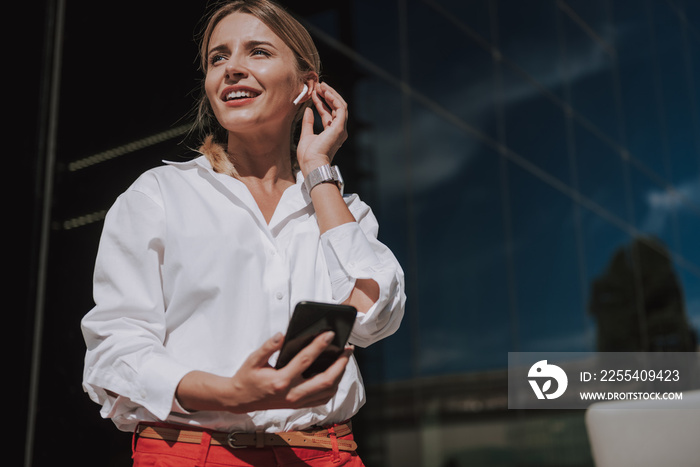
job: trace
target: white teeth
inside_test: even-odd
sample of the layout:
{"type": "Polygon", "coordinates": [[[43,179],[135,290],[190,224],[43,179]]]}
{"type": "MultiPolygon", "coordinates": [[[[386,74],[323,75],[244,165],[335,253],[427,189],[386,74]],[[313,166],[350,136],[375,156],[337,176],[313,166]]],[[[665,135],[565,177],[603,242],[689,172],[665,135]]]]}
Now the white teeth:
{"type": "Polygon", "coordinates": [[[240,90],[238,91],[233,91],[226,95],[226,100],[229,100],[239,98],[245,98],[254,97],[253,93],[249,91],[240,90]]]}

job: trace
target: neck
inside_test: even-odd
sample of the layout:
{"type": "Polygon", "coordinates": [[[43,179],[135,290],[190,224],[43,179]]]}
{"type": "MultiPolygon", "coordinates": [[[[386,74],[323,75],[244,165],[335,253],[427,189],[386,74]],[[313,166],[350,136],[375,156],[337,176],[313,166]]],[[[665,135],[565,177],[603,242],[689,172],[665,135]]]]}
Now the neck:
{"type": "Polygon", "coordinates": [[[243,133],[229,132],[227,150],[229,156],[237,170],[239,178],[253,182],[274,183],[280,180],[295,181],[291,163],[290,151],[291,143],[291,132],[257,133],[243,133]]]}

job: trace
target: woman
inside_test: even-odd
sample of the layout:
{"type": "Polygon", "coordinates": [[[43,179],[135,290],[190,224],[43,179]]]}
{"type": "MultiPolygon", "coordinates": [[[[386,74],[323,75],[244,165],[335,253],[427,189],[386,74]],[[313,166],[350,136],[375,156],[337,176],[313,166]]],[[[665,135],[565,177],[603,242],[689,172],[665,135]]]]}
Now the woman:
{"type": "Polygon", "coordinates": [[[364,403],[364,387],[350,347],[324,372],[305,380],[301,374],[327,345],[332,335],[322,334],[281,370],[272,368],[295,304],[303,300],[351,304],[359,311],[349,342],[363,347],[394,333],[402,317],[405,299],[402,269],[390,251],[376,239],[378,225],[370,209],[356,195],[342,196],[342,180],[329,164],[346,137],[347,105],[335,90],[319,80],[319,58],[308,32],[283,9],[268,0],[231,1],[210,15],[202,37],[203,94],[199,121],[217,127],[200,148],[201,155],[190,162],[172,163],[145,172],[115,203],[106,218],[95,268],[94,290],[95,306],[81,321],[87,347],[83,387],[120,429],[135,432],[134,465],[150,465],[168,455],[173,465],[286,465],[290,463],[360,465],[348,421],[364,403]],[[323,130],[315,134],[313,106],[321,117],[323,130]],[[293,132],[300,122],[299,141],[294,149],[293,132]]]}

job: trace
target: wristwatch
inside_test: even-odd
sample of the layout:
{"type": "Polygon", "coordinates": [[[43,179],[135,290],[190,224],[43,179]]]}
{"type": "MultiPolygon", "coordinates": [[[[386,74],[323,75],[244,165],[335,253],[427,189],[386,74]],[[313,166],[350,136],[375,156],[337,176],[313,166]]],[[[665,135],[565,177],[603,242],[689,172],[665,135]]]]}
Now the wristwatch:
{"type": "Polygon", "coordinates": [[[339,189],[342,196],[344,188],[344,181],[337,166],[331,166],[327,164],[316,168],[309,173],[305,180],[307,191],[310,195],[312,189],[316,186],[322,183],[335,183],[339,189]]]}

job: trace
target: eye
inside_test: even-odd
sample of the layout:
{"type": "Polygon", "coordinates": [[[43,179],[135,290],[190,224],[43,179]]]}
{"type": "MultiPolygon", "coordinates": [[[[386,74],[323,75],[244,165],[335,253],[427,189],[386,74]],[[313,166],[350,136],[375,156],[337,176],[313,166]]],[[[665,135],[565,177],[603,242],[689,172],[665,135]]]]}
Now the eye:
{"type": "Polygon", "coordinates": [[[210,65],[215,65],[220,62],[225,60],[226,58],[224,55],[220,54],[212,54],[214,55],[210,56],[209,61],[210,65]]]}
{"type": "Polygon", "coordinates": [[[256,56],[269,56],[271,55],[269,51],[265,49],[261,48],[256,48],[251,51],[251,55],[256,56]]]}

